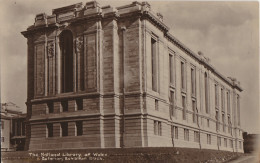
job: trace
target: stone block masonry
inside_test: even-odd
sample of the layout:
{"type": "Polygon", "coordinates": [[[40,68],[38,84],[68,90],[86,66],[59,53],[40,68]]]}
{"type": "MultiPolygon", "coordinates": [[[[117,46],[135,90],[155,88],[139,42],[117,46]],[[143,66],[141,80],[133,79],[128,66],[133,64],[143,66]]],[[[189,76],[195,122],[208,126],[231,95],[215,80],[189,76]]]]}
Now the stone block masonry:
{"type": "Polygon", "coordinates": [[[35,23],[22,33],[28,40],[28,86],[27,117],[28,125],[26,145],[28,150],[104,148],[143,147],[180,147],[214,149],[243,152],[243,147],[238,145],[243,143],[240,115],[240,93],[242,89],[239,82],[231,78],[227,78],[222,75],[210,64],[209,59],[201,53],[196,54],[169,33],[169,27],[164,24],[162,14],[154,14],[149,3],[145,2],[136,2],[115,8],[110,6],[101,7],[97,1],[90,1],[85,4],[79,3],[53,10],[52,16],[44,13],[36,14],[35,23]]]}

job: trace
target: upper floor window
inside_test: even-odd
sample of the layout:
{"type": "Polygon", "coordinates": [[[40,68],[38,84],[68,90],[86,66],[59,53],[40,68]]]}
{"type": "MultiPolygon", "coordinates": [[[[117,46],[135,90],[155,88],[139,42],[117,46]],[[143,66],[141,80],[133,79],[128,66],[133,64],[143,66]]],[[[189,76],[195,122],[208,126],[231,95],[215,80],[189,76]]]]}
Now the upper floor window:
{"type": "Polygon", "coordinates": [[[191,92],[194,97],[196,93],[196,82],[195,69],[193,68],[191,68],[191,92]]]}
{"type": "Polygon", "coordinates": [[[183,116],[183,120],[186,120],[186,100],[185,96],[182,96],[182,104],[183,116]]]}
{"type": "Polygon", "coordinates": [[[60,40],[61,58],[61,92],[72,92],[73,90],[73,37],[72,33],[68,30],[66,30],[62,32],[60,36],[60,40]]]}
{"type": "Polygon", "coordinates": [[[227,113],[230,114],[230,97],[229,92],[226,93],[227,105],[227,113]]]}
{"type": "Polygon", "coordinates": [[[216,83],[215,86],[215,107],[218,108],[218,87],[216,83]]]}
{"type": "Polygon", "coordinates": [[[175,96],[173,91],[170,91],[170,114],[171,116],[175,116],[175,102],[174,99],[175,101],[175,96]]]}
{"type": "Polygon", "coordinates": [[[171,54],[169,54],[169,70],[170,84],[174,84],[174,56],[171,54]]]}
{"type": "Polygon", "coordinates": [[[152,90],[154,91],[158,91],[158,66],[157,51],[157,41],[153,38],[151,38],[151,52],[152,66],[151,64],[152,68],[152,90]]]}
{"type": "Polygon", "coordinates": [[[225,107],[223,106],[225,106],[224,97],[224,90],[225,89],[221,88],[221,105],[222,111],[225,111],[225,107]]]}
{"type": "Polygon", "coordinates": [[[185,63],[183,62],[181,62],[181,89],[184,90],[185,90],[185,63]]]}
{"type": "Polygon", "coordinates": [[[204,77],[205,91],[205,107],[206,113],[209,113],[209,109],[208,106],[209,108],[208,104],[209,100],[208,99],[208,76],[206,72],[205,71],[204,77]]]}
{"type": "Polygon", "coordinates": [[[240,125],[240,98],[241,97],[237,96],[237,115],[238,125],[240,125]]]}

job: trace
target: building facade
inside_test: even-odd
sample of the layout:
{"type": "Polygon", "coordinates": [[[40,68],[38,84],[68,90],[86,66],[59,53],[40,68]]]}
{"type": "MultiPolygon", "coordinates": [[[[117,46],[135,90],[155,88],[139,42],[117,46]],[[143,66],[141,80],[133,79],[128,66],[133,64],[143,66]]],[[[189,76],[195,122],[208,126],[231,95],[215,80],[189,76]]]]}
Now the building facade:
{"type": "Polygon", "coordinates": [[[14,104],[10,102],[8,103],[1,103],[1,151],[9,151],[24,150],[25,140],[25,124],[26,114],[19,111],[20,108],[14,104]]]}
{"type": "Polygon", "coordinates": [[[35,23],[22,33],[28,39],[28,98],[27,103],[28,121],[27,140],[26,145],[29,150],[48,149],[95,148],[146,147],[181,147],[215,149],[239,152],[243,152],[243,145],[242,130],[240,124],[240,94],[242,90],[235,78],[227,78],[222,75],[210,64],[210,60],[201,53],[196,54],[169,33],[169,28],[164,24],[162,14],[151,11],[151,6],[146,2],[134,2],[128,5],[115,8],[108,6],[101,7],[96,1],[84,4],[80,3],[52,10],[52,15],[40,14],[36,15],[35,23]]]}

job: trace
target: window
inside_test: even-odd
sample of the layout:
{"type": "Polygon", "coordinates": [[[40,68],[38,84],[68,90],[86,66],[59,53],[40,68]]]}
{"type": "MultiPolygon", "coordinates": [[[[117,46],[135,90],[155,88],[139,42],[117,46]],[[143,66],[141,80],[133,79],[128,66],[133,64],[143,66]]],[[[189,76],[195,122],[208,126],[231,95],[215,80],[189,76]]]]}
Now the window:
{"type": "Polygon", "coordinates": [[[224,146],[227,147],[227,140],[228,139],[224,138],[224,146]]]}
{"type": "Polygon", "coordinates": [[[218,131],[219,130],[218,125],[219,118],[218,111],[216,111],[216,116],[215,114],[216,118],[215,116],[216,120],[216,130],[218,131]]]}
{"type": "Polygon", "coordinates": [[[230,97],[229,92],[226,93],[227,103],[227,113],[230,114],[230,97]]]}
{"type": "Polygon", "coordinates": [[[211,135],[209,134],[207,134],[207,144],[211,144],[211,135]]]}
{"type": "Polygon", "coordinates": [[[184,140],[189,141],[189,130],[188,129],[184,129],[184,140]]]}
{"type": "Polygon", "coordinates": [[[239,148],[242,149],[242,144],[240,140],[239,143],[239,148]]]}
{"type": "Polygon", "coordinates": [[[67,112],[68,110],[68,101],[64,100],[66,101],[61,101],[61,103],[62,111],[60,112],[67,112]]]}
{"type": "Polygon", "coordinates": [[[224,91],[222,87],[221,89],[221,105],[222,111],[225,111],[225,107],[223,106],[225,106],[224,99],[224,91]]]}
{"type": "Polygon", "coordinates": [[[83,135],[83,125],[82,121],[77,121],[76,124],[76,136],[79,136],[83,135]]]}
{"type": "Polygon", "coordinates": [[[173,55],[169,54],[169,71],[170,75],[169,73],[170,80],[170,84],[174,84],[174,65],[173,67],[174,62],[173,55]]]}
{"type": "Polygon", "coordinates": [[[159,110],[158,101],[159,100],[155,99],[155,110],[159,110]]]}
{"type": "Polygon", "coordinates": [[[49,123],[48,125],[47,123],[47,132],[46,137],[53,137],[53,124],[49,123]]]}
{"type": "Polygon", "coordinates": [[[47,103],[48,113],[53,113],[54,111],[54,106],[53,102],[49,102],[47,103]]]}
{"type": "Polygon", "coordinates": [[[1,121],[1,128],[4,129],[4,121],[1,121]]]}
{"type": "Polygon", "coordinates": [[[185,63],[183,62],[181,62],[181,89],[184,90],[185,90],[185,63]]]}
{"type": "Polygon", "coordinates": [[[183,120],[186,120],[186,101],[185,96],[182,96],[182,101],[183,115],[183,120]]]}
{"type": "Polygon", "coordinates": [[[174,139],[178,139],[178,127],[174,126],[172,126],[172,136],[174,139]]]}
{"type": "Polygon", "coordinates": [[[233,140],[230,139],[229,142],[231,148],[233,148],[233,140]]]}
{"type": "Polygon", "coordinates": [[[218,145],[221,146],[221,137],[219,137],[217,138],[218,142],[218,145]]]}
{"type": "Polygon", "coordinates": [[[175,116],[175,104],[174,99],[175,101],[175,96],[173,91],[170,91],[170,114],[171,116],[175,116]]]}
{"type": "Polygon", "coordinates": [[[68,30],[66,30],[62,32],[60,36],[60,40],[61,58],[61,84],[62,92],[72,92],[73,90],[73,37],[72,33],[68,30]]]}
{"type": "Polygon", "coordinates": [[[208,99],[208,77],[206,71],[204,77],[205,91],[205,107],[206,113],[209,113],[208,102],[209,102],[208,99]]]}
{"type": "Polygon", "coordinates": [[[192,100],[192,104],[193,116],[193,123],[196,123],[197,121],[197,116],[196,105],[196,101],[192,100]]]}
{"type": "Polygon", "coordinates": [[[238,95],[237,97],[237,113],[238,125],[240,125],[240,99],[238,95]]]}
{"type": "Polygon", "coordinates": [[[191,92],[194,97],[196,94],[196,79],[195,72],[194,68],[191,68],[191,92]]]}
{"type": "Polygon", "coordinates": [[[162,127],[161,122],[157,121],[154,121],[154,135],[158,135],[161,136],[162,134],[162,127]]]}
{"type": "Polygon", "coordinates": [[[223,132],[225,132],[225,115],[226,114],[222,113],[222,118],[223,128],[223,132]]]}
{"type": "Polygon", "coordinates": [[[151,38],[151,53],[152,57],[151,55],[152,61],[152,90],[154,91],[158,91],[158,68],[157,53],[157,47],[156,43],[157,44],[155,39],[151,38]]]}
{"type": "Polygon", "coordinates": [[[207,127],[210,127],[210,121],[211,120],[207,119],[207,127]]]}
{"type": "Polygon", "coordinates": [[[194,142],[199,142],[199,132],[198,131],[194,131],[194,142]]]}
{"type": "Polygon", "coordinates": [[[231,120],[229,115],[228,118],[228,133],[231,133],[231,120]]]}
{"type": "Polygon", "coordinates": [[[215,86],[215,107],[218,108],[218,87],[216,83],[215,86]]]}
{"type": "Polygon", "coordinates": [[[77,99],[76,102],[77,110],[83,110],[83,99],[77,99]]]}
{"type": "Polygon", "coordinates": [[[67,136],[68,136],[68,122],[62,122],[61,125],[61,135],[62,137],[67,136]]]}

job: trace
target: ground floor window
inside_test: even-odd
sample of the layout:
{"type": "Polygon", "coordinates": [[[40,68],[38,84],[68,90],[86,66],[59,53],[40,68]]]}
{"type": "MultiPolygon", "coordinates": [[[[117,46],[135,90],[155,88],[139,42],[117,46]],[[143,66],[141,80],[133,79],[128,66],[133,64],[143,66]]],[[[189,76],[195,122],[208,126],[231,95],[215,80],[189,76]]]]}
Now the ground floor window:
{"type": "Polygon", "coordinates": [[[227,140],[228,139],[224,138],[224,146],[227,147],[227,140]]]}
{"type": "Polygon", "coordinates": [[[189,130],[188,129],[184,129],[184,140],[189,141],[189,130]]]}
{"type": "Polygon", "coordinates": [[[54,124],[50,123],[48,124],[47,125],[47,132],[46,137],[53,137],[53,125],[54,124]]]}
{"type": "Polygon", "coordinates": [[[76,136],[79,136],[83,135],[83,125],[82,121],[77,121],[76,124],[76,136]]]}
{"type": "Polygon", "coordinates": [[[61,129],[61,135],[62,137],[67,136],[68,136],[68,122],[62,122],[60,127],[61,129]]]}
{"type": "Polygon", "coordinates": [[[172,136],[174,139],[178,139],[178,127],[174,126],[172,126],[172,136]]]}
{"type": "Polygon", "coordinates": [[[209,134],[207,134],[207,144],[211,144],[211,135],[209,134]]]}
{"type": "Polygon", "coordinates": [[[161,136],[162,134],[162,127],[161,122],[157,121],[154,121],[154,135],[158,135],[161,136]]]}
{"type": "Polygon", "coordinates": [[[194,131],[194,142],[199,142],[199,132],[198,131],[194,131]]]}

